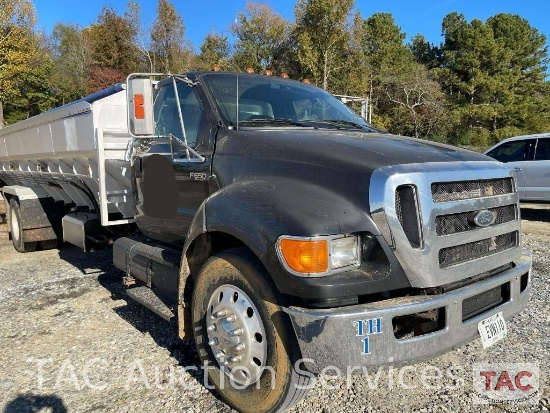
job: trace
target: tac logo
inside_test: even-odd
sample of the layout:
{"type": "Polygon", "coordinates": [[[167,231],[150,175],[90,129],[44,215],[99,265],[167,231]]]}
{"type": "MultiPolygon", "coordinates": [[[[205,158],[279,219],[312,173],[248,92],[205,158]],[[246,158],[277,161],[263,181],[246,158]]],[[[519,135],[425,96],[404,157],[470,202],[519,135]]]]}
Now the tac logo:
{"type": "Polygon", "coordinates": [[[529,363],[505,363],[501,364],[473,364],[473,386],[474,390],[473,399],[474,404],[489,404],[500,403],[523,404],[537,404],[539,397],[539,380],[540,374],[538,365],[529,363]]]}

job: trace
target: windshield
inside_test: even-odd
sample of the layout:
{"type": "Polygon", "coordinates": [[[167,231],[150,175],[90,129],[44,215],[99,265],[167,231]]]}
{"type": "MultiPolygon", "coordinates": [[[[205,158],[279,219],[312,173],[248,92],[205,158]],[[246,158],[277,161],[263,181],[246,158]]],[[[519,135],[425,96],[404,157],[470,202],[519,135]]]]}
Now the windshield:
{"type": "Polygon", "coordinates": [[[232,73],[219,73],[206,75],[207,83],[215,99],[220,114],[228,126],[237,126],[237,106],[238,108],[238,125],[249,126],[263,125],[276,126],[283,126],[346,127],[374,130],[371,126],[363,119],[337,99],[322,89],[310,85],[275,77],[261,76],[239,75],[232,73]],[[237,103],[237,88],[239,98],[237,103]]]}

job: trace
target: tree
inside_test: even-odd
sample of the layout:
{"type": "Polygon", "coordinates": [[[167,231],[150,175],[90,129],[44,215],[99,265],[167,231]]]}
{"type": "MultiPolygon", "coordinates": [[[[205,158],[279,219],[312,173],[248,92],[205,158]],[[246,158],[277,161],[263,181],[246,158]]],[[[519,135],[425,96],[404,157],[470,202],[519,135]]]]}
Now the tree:
{"type": "Polygon", "coordinates": [[[231,53],[231,47],[227,36],[210,32],[205,38],[200,48],[200,53],[199,57],[202,65],[202,68],[207,70],[211,69],[213,65],[218,65],[223,68],[228,66],[231,53]]]}
{"type": "Polygon", "coordinates": [[[4,118],[3,103],[11,101],[21,96],[21,91],[18,86],[18,80],[25,74],[29,72],[32,59],[36,49],[36,40],[33,32],[36,21],[34,6],[30,0],[0,0],[0,128],[4,123],[4,118]]]}
{"type": "Polygon", "coordinates": [[[105,89],[107,87],[123,81],[125,80],[124,74],[117,70],[111,68],[93,67],[87,79],[87,90],[91,92],[91,93],[105,89]]]}
{"type": "Polygon", "coordinates": [[[436,68],[440,66],[440,60],[439,49],[435,46],[427,41],[425,37],[421,34],[417,34],[416,36],[413,36],[411,43],[409,47],[414,57],[416,62],[425,65],[429,69],[436,68]]]}
{"type": "Polygon", "coordinates": [[[408,67],[391,75],[383,81],[385,93],[388,100],[398,106],[392,109],[391,123],[389,129],[396,133],[411,135],[417,138],[429,138],[441,140],[441,129],[445,130],[446,123],[445,114],[446,108],[444,95],[440,89],[439,83],[431,78],[426,67],[418,63],[413,63],[408,67]],[[399,116],[402,108],[404,111],[403,116],[399,116]]]}
{"type": "Polygon", "coordinates": [[[538,132],[547,131],[550,125],[549,98],[546,78],[549,59],[545,36],[541,34],[524,19],[517,15],[501,13],[488,19],[486,23],[492,30],[496,41],[509,51],[510,60],[501,63],[501,75],[508,84],[508,95],[506,107],[493,121],[495,136],[498,140],[510,135],[496,134],[498,130],[509,126],[520,128],[526,132],[538,132]]]}
{"type": "Polygon", "coordinates": [[[86,95],[88,89],[87,84],[91,69],[92,59],[92,47],[88,32],[77,25],[58,23],[54,26],[51,38],[52,40],[52,50],[51,54],[54,64],[54,68],[52,78],[52,84],[61,102],[64,103],[80,98],[86,95]]]}
{"type": "Polygon", "coordinates": [[[237,20],[231,27],[231,31],[237,39],[233,58],[235,66],[243,70],[248,67],[251,67],[258,71],[263,71],[267,69],[273,69],[276,62],[281,60],[284,55],[286,43],[290,34],[290,23],[282,18],[279,14],[275,13],[272,8],[265,4],[248,2],[243,13],[239,13],[237,20]]]}
{"type": "MultiPolygon", "coordinates": [[[[92,56],[92,66],[103,69],[112,69],[118,71],[121,75],[122,79],[132,72],[137,71],[142,67],[140,60],[140,52],[136,45],[137,28],[132,20],[127,16],[119,16],[112,7],[104,6],[98,17],[97,23],[84,30],[84,34],[89,37],[91,42],[92,56]]],[[[106,87],[111,85],[102,85],[106,87]]],[[[95,90],[89,90],[90,93],[95,90]]]]}
{"type": "Polygon", "coordinates": [[[22,72],[18,77],[16,85],[18,93],[15,97],[6,102],[5,110],[6,114],[6,123],[11,124],[24,119],[34,116],[52,108],[56,105],[57,101],[52,89],[49,79],[53,70],[53,63],[41,46],[37,44],[37,49],[26,71],[22,72]]]}
{"type": "MultiPolygon", "coordinates": [[[[361,94],[368,96],[371,104],[375,109],[373,115],[373,124],[391,130],[390,126],[396,127],[396,122],[391,119],[396,103],[389,100],[387,91],[395,89],[395,82],[398,76],[401,81],[415,79],[414,72],[416,68],[413,64],[414,60],[412,53],[404,43],[405,35],[396,24],[391,14],[387,13],[376,13],[366,19],[356,18],[354,26],[354,37],[357,44],[358,52],[362,58],[361,70],[368,83],[364,85],[367,89],[361,91],[361,94]]],[[[415,85],[410,85],[410,88],[415,88],[415,85]]]]}
{"type": "Polygon", "coordinates": [[[124,17],[134,25],[136,34],[135,45],[145,60],[143,63],[143,72],[148,70],[151,74],[156,72],[156,57],[150,46],[151,44],[151,32],[149,27],[145,27],[142,22],[141,5],[135,1],[129,1],[126,10],[124,17]]]}
{"type": "MultiPolygon", "coordinates": [[[[541,113],[540,109],[547,99],[543,99],[546,89],[544,80],[546,67],[548,61],[546,39],[525,20],[518,16],[506,14],[500,14],[491,18],[485,23],[476,19],[468,23],[462,14],[452,13],[444,17],[443,24],[444,41],[440,47],[441,67],[438,71],[445,90],[450,96],[461,119],[462,132],[454,143],[470,143],[462,140],[461,135],[483,146],[517,131],[534,132],[541,126],[540,120],[533,122],[533,113],[541,113]]],[[[545,122],[548,126],[548,116],[544,116],[545,122]]]]}
{"type": "Polygon", "coordinates": [[[181,72],[189,67],[194,54],[191,47],[185,40],[185,29],[183,20],[174,7],[168,0],[158,0],[157,11],[157,17],[153,24],[151,31],[151,49],[155,55],[160,70],[166,72],[181,72]]]}
{"type": "Polygon", "coordinates": [[[315,83],[319,84],[325,89],[329,90],[329,84],[333,76],[346,65],[349,50],[350,26],[354,4],[354,0],[298,0],[295,7],[296,23],[294,34],[297,46],[297,57],[306,74],[310,74],[315,83]]]}

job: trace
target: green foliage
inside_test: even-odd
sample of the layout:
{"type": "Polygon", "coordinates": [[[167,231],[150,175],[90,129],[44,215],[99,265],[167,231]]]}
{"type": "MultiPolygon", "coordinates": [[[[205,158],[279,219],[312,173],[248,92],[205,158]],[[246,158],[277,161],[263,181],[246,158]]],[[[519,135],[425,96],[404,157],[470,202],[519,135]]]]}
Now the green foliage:
{"type": "Polygon", "coordinates": [[[510,137],[522,135],[525,132],[520,129],[516,127],[512,126],[506,126],[504,127],[499,129],[494,132],[492,141],[489,142],[489,146],[510,137]]]}
{"type": "Polygon", "coordinates": [[[0,0],[0,101],[6,101],[20,96],[20,91],[17,87],[18,78],[28,71],[31,62],[36,51],[36,43],[33,31],[36,19],[33,3],[29,0],[0,0]]]}
{"type": "Polygon", "coordinates": [[[296,23],[294,34],[297,46],[297,57],[306,75],[310,76],[314,82],[327,90],[335,91],[329,85],[339,72],[346,70],[346,61],[349,53],[350,33],[350,26],[354,4],[354,0],[298,0],[295,7],[296,23]]]}
{"type": "Polygon", "coordinates": [[[54,107],[57,102],[48,83],[48,78],[51,73],[53,68],[53,63],[44,53],[39,62],[37,61],[17,78],[17,88],[19,92],[18,96],[6,102],[4,109],[6,114],[5,120],[8,125],[48,110],[54,107]]]}
{"type": "Polygon", "coordinates": [[[440,89],[439,83],[432,79],[425,66],[417,63],[411,63],[403,66],[398,72],[381,79],[386,97],[390,104],[390,113],[393,114],[392,125],[388,130],[398,133],[416,137],[430,138],[436,140],[441,140],[441,134],[447,133],[445,113],[447,109],[445,96],[440,89]]]}
{"type": "Polygon", "coordinates": [[[91,43],[91,54],[92,66],[102,68],[106,68],[116,70],[127,75],[134,71],[140,67],[140,54],[136,44],[137,30],[131,19],[126,16],[119,16],[112,7],[104,6],[99,16],[97,22],[85,30],[84,36],[88,36],[91,43]]]}
{"type": "Polygon", "coordinates": [[[483,128],[479,127],[473,127],[465,129],[457,140],[458,141],[452,142],[456,145],[471,147],[479,147],[484,148],[489,146],[491,142],[491,135],[489,131],[483,128]]]}
{"type": "Polygon", "coordinates": [[[201,62],[201,68],[203,69],[210,70],[214,65],[218,65],[222,68],[228,69],[229,59],[231,53],[231,49],[228,38],[220,34],[213,33],[209,33],[205,38],[200,48],[200,53],[199,57],[201,62]]]}
{"type": "Polygon", "coordinates": [[[55,105],[55,99],[52,95],[48,78],[52,70],[52,64],[41,43],[43,38],[33,31],[36,20],[34,8],[32,2],[27,0],[0,0],[0,128],[5,123],[10,124],[49,109],[55,105]]]}
{"type": "Polygon", "coordinates": [[[231,31],[237,39],[233,56],[233,63],[235,67],[241,70],[251,67],[255,70],[261,72],[267,69],[273,69],[275,64],[283,58],[286,45],[288,39],[291,31],[289,22],[283,19],[280,15],[276,13],[267,4],[248,2],[244,11],[238,14],[237,20],[231,27],[231,31]]]}
{"type": "Polygon", "coordinates": [[[428,42],[422,34],[416,34],[412,39],[411,43],[409,47],[414,56],[416,62],[425,65],[429,69],[437,68],[440,64],[441,59],[438,48],[432,44],[428,42]]]}
{"type": "Polygon", "coordinates": [[[516,15],[499,14],[489,19],[484,23],[478,19],[468,23],[462,14],[452,13],[444,17],[443,24],[444,41],[440,48],[440,67],[437,71],[441,84],[453,103],[455,111],[459,112],[465,130],[463,140],[486,140],[490,143],[515,131],[541,131],[541,127],[548,124],[548,114],[540,111],[548,97],[545,79],[546,66],[548,62],[546,39],[525,20],[516,15]],[[491,136],[487,139],[484,131],[482,137],[473,139],[478,130],[487,131],[491,136]],[[531,114],[539,112],[545,120],[535,119],[531,114]]]}
{"type": "Polygon", "coordinates": [[[182,72],[190,67],[193,53],[190,46],[185,41],[185,26],[182,18],[175,9],[174,5],[167,0],[158,0],[157,11],[157,17],[152,26],[151,31],[151,49],[154,54],[157,67],[156,69],[166,73],[170,72],[175,73],[182,72]]]}
{"type": "Polygon", "coordinates": [[[434,131],[432,116],[445,106],[438,101],[444,98],[439,89],[439,85],[431,79],[423,65],[414,62],[414,56],[410,49],[404,44],[405,35],[395,23],[390,13],[376,13],[367,19],[355,18],[354,25],[355,54],[359,57],[359,64],[363,78],[356,83],[363,87],[354,93],[368,96],[376,114],[383,120],[384,124],[380,125],[376,123],[376,117],[373,123],[377,126],[382,126],[395,133],[412,135],[418,137],[424,136],[434,131]]]}
{"type": "Polygon", "coordinates": [[[66,103],[80,98],[86,95],[87,91],[87,81],[90,74],[92,54],[92,45],[87,31],[83,31],[79,26],[72,24],[57,23],[54,27],[51,38],[52,46],[51,56],[54,63],[54,68],[51,79],[52,84],[61,103],[66,103]]]}

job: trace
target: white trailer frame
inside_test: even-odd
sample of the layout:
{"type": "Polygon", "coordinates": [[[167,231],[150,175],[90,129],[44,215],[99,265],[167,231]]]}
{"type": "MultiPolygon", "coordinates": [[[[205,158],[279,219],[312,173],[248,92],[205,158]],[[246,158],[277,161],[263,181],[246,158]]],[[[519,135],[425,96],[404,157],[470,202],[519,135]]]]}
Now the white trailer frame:
{"type": "Polygon", "coordinates": [[[94,210],[100,217],[102,227],[132,223],[134,218],[130,155],[133,139],[128,132],[127,121],[127,99],[124,85],[120,84],[90,96],[10,126],[0,129],[0,177],[7,185],[4,189],[5,194],[28,196],[29,191],[34,192],[37,198],[51,197],[55,200],[94,210]]]}

